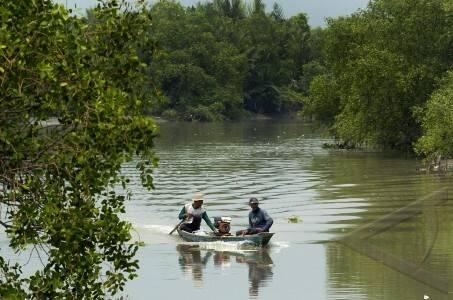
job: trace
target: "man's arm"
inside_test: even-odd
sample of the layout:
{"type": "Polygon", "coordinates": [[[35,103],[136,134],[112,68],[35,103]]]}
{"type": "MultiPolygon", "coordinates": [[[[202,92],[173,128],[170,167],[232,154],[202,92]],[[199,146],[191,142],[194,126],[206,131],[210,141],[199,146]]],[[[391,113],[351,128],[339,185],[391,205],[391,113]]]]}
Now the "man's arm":
{"type": "Polygon", "coordinates": [[[211,221],[206,212],[205,211],[202,215],[202,217],[210,228],[212,229],[210,230],[216,231],[214,226],[211,221]]]}
{"type": "Polygon", "coordinates": [[[263,211],[262,209],[263,217],[265,221],[266,222],[264,228],[263,226],[263,231],[269,231],[270,228],[273,224],[273,220],[264,209],[263,211]]]}
{"type": "Polygon", "coordinates": [[[185,211],[185,207],[184,205],[180,212],[178,217],[181,221],[182,220],[186,217],[185,211]]]}
{"type": "Polygon", "coordinates": [[[248,218],[249,222],[249,227],[247,228],[251,229],[252,228],[252,224],[251,217],[252,212],[249,212],[248,218]]]}

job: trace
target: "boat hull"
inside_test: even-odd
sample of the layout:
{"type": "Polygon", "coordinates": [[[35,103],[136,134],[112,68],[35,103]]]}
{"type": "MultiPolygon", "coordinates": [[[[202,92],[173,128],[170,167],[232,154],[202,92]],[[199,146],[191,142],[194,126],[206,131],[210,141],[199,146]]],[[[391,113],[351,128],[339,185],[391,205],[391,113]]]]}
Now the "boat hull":
{"type": "Polygon", "coordinates": [[[274,234],[274,233],[265,232],[253,235],[237,236],[218,236],[212,233],[208,233],[205,235],[199,235],[183,231],[178,228],[177,230],[179,235],[187,242],[213,242],[217,241],[230,242],[243,242],[243,241],[247,242],[252,243],[257,246],[266,246],[274,234]]]}

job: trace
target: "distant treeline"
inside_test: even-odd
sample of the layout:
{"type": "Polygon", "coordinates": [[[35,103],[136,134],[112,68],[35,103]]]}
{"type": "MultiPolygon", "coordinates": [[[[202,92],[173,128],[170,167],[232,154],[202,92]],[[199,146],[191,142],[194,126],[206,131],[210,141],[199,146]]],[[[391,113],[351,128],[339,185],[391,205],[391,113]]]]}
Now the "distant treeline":
{"type": "Polygon", "coordinates": [[[144,58],[150,63],[149,74],[157,84],[162,93],[150,109],[153,114],[162,115],[168,118],[181,118],[187,120],[200,120],[205,121],[240,118],[247,112],[272,114],[299,110],[302,106],[303,94],[308,92],[308,83],[312,77],[321,73],[321,66],[313,62],[320,56],[312,38],[306,15],[300,14],[286,19],[281,8],[277,3],[268,14],[261,0],[256,0],[250,3],[242,0],[216,0],[189,7],[184,7],[176,1],[163,1],[156,2],[150,9],[153,24],[150,34],[157,44],[158,50],[153,57],[144,58]]]}
{"type": "Polygon", "coordinates": [[[153,22],[150,34],[157,44],[157,51],[145,59],[149,64],[149,75],[162,93],[155,100],[149,112],[169,118],[181,118],[187,120],[216,120],[241,118],[248,112],[274,114],[300,111],[328,126],[333,134],[345,147],[372,146],[395,149],[417,151],[426,155],[453,155],[453,124],[452,92],[453,34],[452,5],[450,1],[438,0],[372,0],[367,8],[349,16],[328,20],[327,28],[310,29],[305,13],[287,18],[279,5],[275,4],[272,9],[266,9],[262,1],[220,0],[205,2],[185,8],[176,1],[162,0],[151,6],[150,12],[153,22]]]}

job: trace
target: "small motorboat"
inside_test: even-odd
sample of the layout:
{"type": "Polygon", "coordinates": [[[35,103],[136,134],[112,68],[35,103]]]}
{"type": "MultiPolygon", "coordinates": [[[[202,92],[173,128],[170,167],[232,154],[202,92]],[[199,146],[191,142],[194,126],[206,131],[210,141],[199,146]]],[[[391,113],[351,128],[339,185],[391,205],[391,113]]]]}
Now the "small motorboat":
{"type": "Polygon", "coordinates": [[[257,246],[266,246],[274,234],[269,232],[264,232],[252,235],[236,236],[229,234],[216,234],[212,232],[202,232],[190,233],[177,228],[177,232],[182,238],[184,240],[188,242],[212,242],[216,241],[231,242],[242,242],[242,241],[251,243],[257,246]]]}

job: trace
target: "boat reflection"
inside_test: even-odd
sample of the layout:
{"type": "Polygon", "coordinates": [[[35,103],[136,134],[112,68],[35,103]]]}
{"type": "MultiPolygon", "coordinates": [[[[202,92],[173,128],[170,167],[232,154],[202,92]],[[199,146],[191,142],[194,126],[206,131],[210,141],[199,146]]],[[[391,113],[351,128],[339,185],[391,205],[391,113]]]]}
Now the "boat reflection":
{"type": "Polygon", "coordinates": [[[212,252],[206,252],[203,256],[199,247],[190,245],[181,244],[176,247],[179,254],[178,262],[184,275],[191,276],[194,283],[196,287],[202,287],[203,283],[203,270],[212,255],[212,252]]]}
{"type": "Polygon", "coordinates": [[[203,270],[205,269],[212,257],[214,266],[220,268],[226,268],[231,267],[233,263],[242,264],[247,264],[248,268],[249,290],[249,296],[252,298],[257,298],[259,294],[259,289],[272,280],[273,274],[273,262],[269,254],[268,250],[264,249],[253,251],[238,252],[234,251],[219,251],[203,248],[199,245],[183,244],[179,244],[176,248],[179,254],[178,262],[184,275],[190,277],[193,281],[196,287],[203,287],[203,270]]]}

